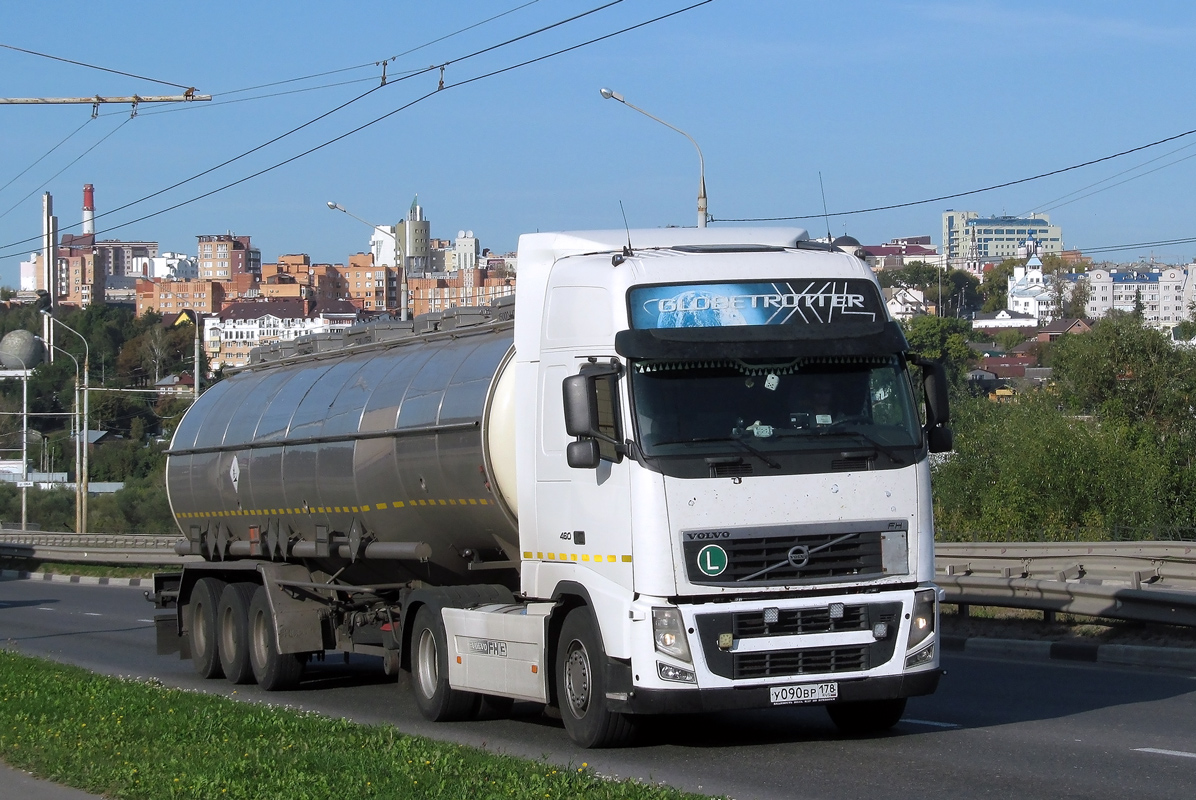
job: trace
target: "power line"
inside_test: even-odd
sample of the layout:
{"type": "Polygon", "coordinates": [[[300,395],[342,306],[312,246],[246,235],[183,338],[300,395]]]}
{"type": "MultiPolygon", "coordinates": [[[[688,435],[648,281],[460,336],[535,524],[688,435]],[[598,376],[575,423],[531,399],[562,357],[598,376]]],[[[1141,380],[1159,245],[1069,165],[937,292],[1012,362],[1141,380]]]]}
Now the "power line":
{"type": "MultiPolygon", "coordinates": [[[[27,199],[40,190],[72,166],[122,128],[133,118],[128,116],[123,122],[101,138],[73,160],[40,185],[23,197],[7,210],[0,214],[0,219],[6,216],[27,199]]],[[[31,242],[30,238],[21,243],[31,242]]]]}
{"type": "Polygon", "coordinates": [[[7,44],[0,43],[0,47],[48,59],[119,75],[184,89],[193,88],[188,86],[147,77],[99,66],[22,48],[7,44]]]}
{"type": "Polygon", "coordinates": [[[1100,185],[1116,178],[1130,173],[1189,148],[1196,146],[1196,142],[1193,142],[1121,171],[1083,187],[1058,197],[1045,203],[1039,204],[1019,216],[1026,217],[1035,210],[1048,211],[1060,206],[1052,205],[1087,190],[1100,185]]]}
{"type": "MultiPolygon", "coordinates": [[[[1195,134],[1196,128],[1178,134],[1106,156],[1024,178],[1009,181],[981,188],[914,201],[833,213],[828,216],[843,216],[904,208],[943,201],[982,193],[1038,180],[1118,158],[1195,134]]],[[[821,218],[823,214],[817,213],[808,215],[759,218],[732,218],[718,219],[711,217],[712,221],[727,222],[753,222],[790,221],[821,218]]]]}
{"type": "MultiPolygon", "coordinates": [[[[715,1],[701,0],[688,6],[586,41],[540,56],[453,83],[443,85],[366,123],[288,158],[234,181],[168,207],[97,232],[96,236],[153,218],[206,198],[248,181],[300,159],[353,135],[418,104],[431,97],[444,91],[466,85],[543,61],[592,45],[687,12],[715,1]]],[[[491,47],[448,63],[457,63],[495,48],[491,47]]],[[[553,27],[586,15],[583,14],[549,27],[553,27]]],[[[599,10],[615,3],[610,3],[595,10],[599,10]]],[[[512,41],[527,38],[523,35],[512,41]]],[[[133,203],[120,207],[126,208],[133,203]]]]}
{"type": "Polygon", "coordinates": [[[94,119],[93,117],[89,117],[86,121],[56,144],[40,157],[2,186],[0,186],[0,193],[18,179],[64,144],[94,119]]]}
{"type": "MultiPolygon", "coordinates": [[[[402,76],[387,84],[376,86],[336,107],[257,146],[239,154],[216,165],[155,192],[95,216],[94,219],[105,217],[141,203],[175,189],[233,163],[265,148],[331,115],[381,89],[422,74],[437,70],[442,70],[446,67],[463,62],[481,55],[545,32],[593,14],[625,1],[623,0],[612,0],[604,4],[529,32],[456,58],[446,61],[441,64],[427,67],[402,76]]],[[[38,235],[4,245],[1,249],[7,249],[40,240],[38,235]]],[[[99,233],[105,233],[151,217],[142,217],[115,227],[106,229],[99,233]]],[[[705,0],[681,11],[686,11],[714,0],[705,0]]],[[[335,139],[307,152],[311,153],[339,139],[335,139]]],[[[386,118],[387,114],[362,127],[366,127],[386,118]]],[[[238,181],[214,191],[219,191],[237,185],[238,181]]],[[[269,171],[290,161],[285,161],[264,171],[269,171]]],[[[192,202],[207,196],[212,193],[207,193],[186,203],[192,202]]],[[[18,254],[0,255],[0,258],[11,257],[18,254]]],[[[672,16],[674,14],[667,14],[654,21],[672,16]]],[[[164,210],[165,211],[172,210],[180,206],[176,205],[164,210]]],[[[249,177],[255,177],[263,173],[259,172],[249,177]]],[[[355,133],[363,128],[359,128],[349,133],[355,133]]],[[[624,30],[633,30],[637,25],[624,30]]],[[[567,48],[559,53],[569,52],[567,48]]],[[[525,63],[536,63],[532,61],[525,63]]],[[[75,226],[70,226],[69,230],[75,226]]]]}

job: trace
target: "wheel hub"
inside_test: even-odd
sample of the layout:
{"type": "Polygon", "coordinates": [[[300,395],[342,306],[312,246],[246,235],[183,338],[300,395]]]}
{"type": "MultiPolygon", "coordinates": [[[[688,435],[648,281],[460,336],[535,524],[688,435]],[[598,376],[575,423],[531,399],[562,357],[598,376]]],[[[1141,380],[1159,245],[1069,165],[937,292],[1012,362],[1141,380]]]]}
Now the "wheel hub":
{"type": "Polygon", "coordinates": [[[565,666],[565,691],[570,709],[577,718],[584,716],[588,708],[591,698],[591,669],[587,651],[580,641],[575,640],[569,644],[565,666]]]}

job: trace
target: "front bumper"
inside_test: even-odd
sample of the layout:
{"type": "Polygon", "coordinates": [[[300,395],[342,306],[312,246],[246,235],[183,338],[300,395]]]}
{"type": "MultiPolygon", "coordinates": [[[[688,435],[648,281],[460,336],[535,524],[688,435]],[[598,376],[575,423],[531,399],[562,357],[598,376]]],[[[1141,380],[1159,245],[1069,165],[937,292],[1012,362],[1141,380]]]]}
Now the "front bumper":
{"type": "MultiPolygon", "coordinates": [[[[675,714],[772,707],[768,685],[746,688],[737,688],[669,690],[636,688],[629,688],[625,691],[607,692],[607,706],[612,711],[631,714],[675,714]]],[[[838,702],[852,702],[901,698],[931,694],[936,690],[942,670],[934,669],[905,675],[874,677],[840,680],[838,702]]]]}

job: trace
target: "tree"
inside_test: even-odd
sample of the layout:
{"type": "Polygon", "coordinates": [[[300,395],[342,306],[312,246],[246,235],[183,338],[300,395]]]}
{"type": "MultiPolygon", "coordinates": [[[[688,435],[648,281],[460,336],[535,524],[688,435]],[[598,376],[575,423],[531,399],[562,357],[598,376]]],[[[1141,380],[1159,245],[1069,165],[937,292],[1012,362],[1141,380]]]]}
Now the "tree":
{"type": "Polygon", "coordinates": [[[1080,275],[1073,287],[1069,298],[1065,305],[1065,312],[1066,318],[1075,319],[1082,319],[1088,316],[1088,305],[1091,295],[1091,287],[1087,275],[1080,275]]]}
{"type": "Polygon", "coordinates": [[[980,288],[980,292],[983,298],[983,304],[982,311],[987,312],[994,312],[1007,308],[1008,279],[1013,276],[1015,267],[1024,265],[1024,261],[1017,259],[1006,259],[986,274],[980,288]]]}
{"type": "Polygon", "coordinates": [[[951,317],[937,317],[924,315],[915,317],[903,324],[907,340],[915,354],[921,357],[937,360],[945,360],[949,374],[955,379],[965,370],[969,361],[973,358],[973,354],[967,343],[971,332],[971,324],[968,320],[951,317]]]}
{"type": "Polygon", "coordinates": [[[1012,350],[1026,341],[1026,337],[1018,329],[1004,329],[997,333],[995,339],[998,344],[1006,351],[1012,350]]]}

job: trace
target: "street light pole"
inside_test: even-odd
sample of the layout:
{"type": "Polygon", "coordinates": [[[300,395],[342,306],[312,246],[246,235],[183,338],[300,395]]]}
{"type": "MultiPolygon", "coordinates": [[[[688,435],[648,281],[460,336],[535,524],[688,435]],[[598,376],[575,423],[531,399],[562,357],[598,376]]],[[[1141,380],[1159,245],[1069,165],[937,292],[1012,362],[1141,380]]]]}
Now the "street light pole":
{"type": "Polygon", "coordinates": [[[402,247],[396,235],[384,227],[375,225],[350,212],[344,207],[333,201],[327,201],[326,205],[331,210],[340,211],[376,230],[383,231],[394,240],[399,263],[398,267],[400,271],[400,319],[404,321],[408,320],[408,289],[405,258],[402,247]]]}
{"type": "Polygon", "coordinates": [[[704,159],[699,146],[692,136],[680,129],[642,109],[626,101],[622,95],[607,88],[601,88],[600,93],[604,99],[614,99],[665,126],[685,136],[694,146],[698,153],[700,169],[700,181],[697,201],[698,219],[698,228],[706,228],[708,219],[706,190],[704,178],[704,159]]]}
{"type": "MultiPolygon", "coordinates": [[[[72,417],[73,436],[75,448],[76,479],[75,484],[76,501],[75,508],[76,513],[75,528],[76,532],[81,532],[83,516],[82,486],[79,475],[81,460],[80,422],[79,418],[80,408],[80,366],[78,361],[72,354],[56,345],[51,345],[51,347],[71,359],[75,366],[76,372],[76,379],[74,383],[74,401],[72,417]]],[[[43,451],[45,451],[45,440],[43,436],[43,451]]]]}
{"type": "Polygon", "coordinates": [[[78,533],[86,533],[87,524],[89,448],[89,368],[90,349],[86,338],[76,330],[60,320],[53,317],[48,310],[41,311],[53,322],[74,334],[83,342],[85,349],[85,356],[83,366],[83,388],[84,404],[83,408],[82,455],[81,476],[77,476],[77,483],[81,483],[80,492],[81,524],[78,533]]]}

